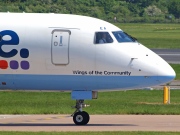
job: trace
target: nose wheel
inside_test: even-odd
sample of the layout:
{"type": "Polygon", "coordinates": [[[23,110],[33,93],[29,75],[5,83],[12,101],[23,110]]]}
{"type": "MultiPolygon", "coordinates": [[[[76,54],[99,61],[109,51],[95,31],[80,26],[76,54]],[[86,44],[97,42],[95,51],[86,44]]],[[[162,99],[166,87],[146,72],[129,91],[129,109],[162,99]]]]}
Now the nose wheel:
{"type": "Polygon", "coordinates": [[[89,121],[90,118],[88,113],[84,111],[80,112],[76,112],[73,117],[73,120],[76,125],[86,125],[89,121]]]}
{"type": "Polygon", "coordinates": [[[73,120],[76,125],[85,125],[89,122],[90,118],[89,114],[87,112],[83,111],[82,112],[82,108],[89,106],[85,104],[84,105],[84,100],[76,100],[76,106],[73,107],[77,109],[76,110],[71,116],[73,116],[73,120]]]}

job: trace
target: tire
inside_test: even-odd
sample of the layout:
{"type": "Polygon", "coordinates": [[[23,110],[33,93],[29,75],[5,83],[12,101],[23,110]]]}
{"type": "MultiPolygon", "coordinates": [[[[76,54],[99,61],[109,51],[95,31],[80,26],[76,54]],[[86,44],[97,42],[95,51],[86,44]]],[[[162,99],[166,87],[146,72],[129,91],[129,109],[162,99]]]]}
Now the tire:
{"type": "Polygon", "coordinates": [[[74,114],[73,119],[74,123],[77,125],[86,125],[89,121],[89,114],[88,113],[83,111],[84,112],[78,112],[74,114]]]}
{"type": "Polygon", "coordinates": [[[90,118],[89,114],[87,112],[83,111],[82,113],[85,113],[83,114],[85,117],[85,121],[84,125],[85,125],[89,122],[90,118]]]}

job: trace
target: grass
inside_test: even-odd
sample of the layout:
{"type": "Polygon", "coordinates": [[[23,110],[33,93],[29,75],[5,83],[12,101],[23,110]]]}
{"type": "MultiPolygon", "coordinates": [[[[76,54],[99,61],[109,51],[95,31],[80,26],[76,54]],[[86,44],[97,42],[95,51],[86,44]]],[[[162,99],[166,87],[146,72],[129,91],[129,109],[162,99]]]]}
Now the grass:
{"type": "MultiPolygon", "coordinates": [[[[180,114],[180,90],[171,90],[171,105],[166,105],[162,104],[163,100],[163,90],[155,90],[151,91],[145,90],[135,90],[133,91],[129,91],[107,92],[100,92],[98,100],[90,100],[85,102],[91,105],[91,107],[85,108],[85,111],[89,112],[89,114],[165,114],[180,114]]],[[[70,99],[70,93],[66,92],[65,93],[57,92],[28,92],[6,91],[0,93],[0,114],[71,114],[75,110],[70,108],[76,102],[70,99]]]]}
{"type": "Polygon", "coordinates": [[[170,64],[173,69],[175,70],[176,74],[176,78],[174,79],[179,80],[180,80],[180,64],[170,64]]]}
{"type": "Polygon", "coordinates": [[[175,135],[179,135],[179,132],[77,132],[79,133],[73,132],[48,132],[50,133],[46,132],[1,132],[0,130],[0,134],[3,135],[13,135],[11,134],[16,135],[73,135],[75,134],[82,135],[86,134],[84,135],[110,135],[108,134],[115,135],[120,135],[118,134],[125,135],[171,135],[171,134],[175,135]]]}
{"type": "Polygon", "coordinates": [[[122,29],[122,30],[126,32],[134,37],[136,37],[140,43],[141,43],[149,48],[168,48],[173,49],[180,48],[180,25],[178,24],[142,24],[138,23],[140,24],[114,24],[117,26],[122,29]]]}

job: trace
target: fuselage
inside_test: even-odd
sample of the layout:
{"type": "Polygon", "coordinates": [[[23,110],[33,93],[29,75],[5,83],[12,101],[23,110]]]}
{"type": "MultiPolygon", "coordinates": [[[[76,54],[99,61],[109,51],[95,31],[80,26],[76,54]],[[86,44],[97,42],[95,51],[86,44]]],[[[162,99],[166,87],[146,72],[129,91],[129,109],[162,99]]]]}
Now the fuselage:
{"type": "Polygon", "coordinates": [[[116,36],[117,32],[123,32],[121,29],[107,22],[97,19],[89,17],[74,15],[56,14],[12,13],[0,13],[1,22],[0,27],[0,89],[34,90],[103,90],[118,89],[118,90],[142,88],[166,83],[174,79],[175,73],[168,63],[166,62],[156,54],[141,44],[133,40],[134,39],[120,42],[116,36]],[[103,44],[99,43],[97,34],[105,32],[111,39],[111,41],[103,44]]]}

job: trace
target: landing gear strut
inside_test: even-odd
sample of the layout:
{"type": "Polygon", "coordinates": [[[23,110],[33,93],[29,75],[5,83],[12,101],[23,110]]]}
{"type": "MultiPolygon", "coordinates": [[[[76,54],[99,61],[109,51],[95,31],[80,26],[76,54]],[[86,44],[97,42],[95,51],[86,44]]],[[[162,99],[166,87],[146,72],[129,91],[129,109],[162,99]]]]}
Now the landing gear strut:
{"type": "Polygon", "coordinates": [[[76,125],[86,125],[89,121],[90,117],[88,113],[84,111],[82,111],[82,108],[84,108],[90,105],[86,105],[84,102],[84,100],[76,100],[76,106],[73,107],[76,108],[75,112],[70,116],[73,116],[73,120],[76,125]]]}

